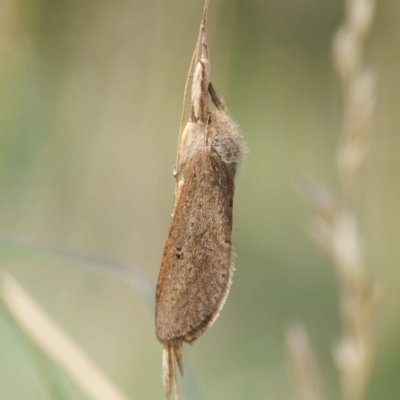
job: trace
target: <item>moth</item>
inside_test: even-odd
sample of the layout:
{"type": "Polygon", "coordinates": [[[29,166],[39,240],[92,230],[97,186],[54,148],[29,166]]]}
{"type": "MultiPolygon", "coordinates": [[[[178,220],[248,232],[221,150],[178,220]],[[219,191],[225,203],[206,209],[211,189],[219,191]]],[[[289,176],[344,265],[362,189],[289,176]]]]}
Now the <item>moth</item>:
{"type": "Polygon", "coordinates": [[[192,343],[215,321],[226,300],[230,288],[233,268],[231,239],[233,199],[235,189],[234,180],[245,146],[237,125],[230,117],[222,100],[218,97],[210,79],[210,65],[208,49],[205,39],[205,25],[203,24],[202,54],[197,63],[193,77],[191,101],[190,117],[181,135],[178,147],[178,162],[175,168],[177,182],[173,216],[164,249],[156,290],[156,300],[155,317],[157,339],[164,345],[163,358],[163,382],[166,395],[169,399],[171,392],[171,382],[175,383],[175,395],[177,399],[175,360],[183,376],[182,342],[192,343]],[[215,112],[210,110],[210,101],[216,106],[215,112]]]}

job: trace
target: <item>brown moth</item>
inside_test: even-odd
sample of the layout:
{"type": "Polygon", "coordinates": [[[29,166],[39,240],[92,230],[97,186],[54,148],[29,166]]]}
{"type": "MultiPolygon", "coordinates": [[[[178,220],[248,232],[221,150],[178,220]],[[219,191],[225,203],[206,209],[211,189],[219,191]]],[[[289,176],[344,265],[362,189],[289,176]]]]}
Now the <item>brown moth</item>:
{"type": "Polygon", "coordinates": [[[173,217],[164,249],[156,290],[156,334],[159,341],[164,345],[163,360],[163,382],[167,398],[171,397],[171,382],[174,381],[176,399],[177,393],[175,359],[183,375],[182,342],[192,343],[216,320],[229,292],[233,268],[231,239],[232,225],[232,212],[234,192],[234,179],[241,156],[244,151],[244,144],[237,126],[230,118],[223,103],[218,97],[210,81],[210,65],[205,35],[205,24],[207,3],[201,29],[202,41],[202,55],[197,64],[193,77],[190,118],[180,138],[178,149],[178,160],[175,170],[177,182],[173,217]],[[216,111],[210,112],[210,98],[216,107],[216,111]]]}

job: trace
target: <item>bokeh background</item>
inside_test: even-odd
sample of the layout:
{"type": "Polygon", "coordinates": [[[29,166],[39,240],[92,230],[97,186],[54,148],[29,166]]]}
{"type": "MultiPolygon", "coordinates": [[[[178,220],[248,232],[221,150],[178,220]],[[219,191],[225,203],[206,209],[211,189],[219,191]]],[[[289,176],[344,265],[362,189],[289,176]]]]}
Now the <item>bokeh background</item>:
{"type": "MultiPolygon", "coordinates": [[[[83,261],[52,252],[55,247],[120,261],[155,281],[171,216],[174,182],[172,178],[185,78],[198,32],[203,0],[0,0],[0,261],[131,399],[163,399],[161,376],[161,346],[155,339],[152,305],[128,283],[94,263],[89,270],[83,261]]],[[[337,279],[332,267],[306,234],[310,213],[294,191],[294,183],[305,171],[337,194],[336,154],[340,125],[340,89],[331,64],[331,39],[343,16],[343,1],[314,0],[211,0],[208,29],[213,81],[242,130],[250,150],[237,180],[233,241],[237,255],[232,291],[218,321],[193,347],[185,346],[185,357],[199,393],[181,396],[185,399],[294,399],[294,393],[285,358],[284,329],[296,319],[306,323],[319,357],[327,400],[338,398],[339,381],[330,353],[340,334],[337,279]]],[[[392,400],[400,399],[400,222],[400,112],[400,3],[396,0],[378,1],[375,24],[368,44],[367,61],[378,74],[376,122],[364,178],[365,187],[360,218],[370,276],[376,277],[385,287],[385,296],[373,319],[376,357],[367,399],[392,400]]],[[[43,379],[43,372],[62,383],[68,399],[84,399],[62,372],[44,360],[16,328],[3,308],[0,314],[0,399],[5,400],[39,400],[56,398],[43,379]]]]}

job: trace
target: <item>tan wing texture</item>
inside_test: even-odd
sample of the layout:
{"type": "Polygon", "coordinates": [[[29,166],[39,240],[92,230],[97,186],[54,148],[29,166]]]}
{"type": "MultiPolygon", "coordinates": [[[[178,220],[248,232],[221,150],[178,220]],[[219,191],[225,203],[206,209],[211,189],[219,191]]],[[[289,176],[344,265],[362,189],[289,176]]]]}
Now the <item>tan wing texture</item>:
{"type": "Polygon", "coordinates": [[[191,160],[186,173],[165,246],[156,292],[156,331],[158,339],[165,344],[194,341],[218,315],[228,292],[231,278],[231,252],[232,210],[234,189],[233,176],[230,175],[227,164],[221,162],[218,154],[210,148],[204,148],[196,153],[191,160]]]}

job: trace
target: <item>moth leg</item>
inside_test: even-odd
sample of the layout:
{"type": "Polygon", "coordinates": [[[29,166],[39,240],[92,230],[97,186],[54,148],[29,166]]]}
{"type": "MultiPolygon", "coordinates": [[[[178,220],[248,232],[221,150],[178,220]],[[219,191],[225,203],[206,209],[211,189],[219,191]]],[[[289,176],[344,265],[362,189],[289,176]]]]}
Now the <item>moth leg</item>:
{"type": "Polygon", "coordinates": [[[221,110],[225,110],[225,105],[222,99],[219,98],[214,87],[212,83],[210,82],[208,86],[208,91],[211,97],[212,101],[217,108],[217,109],[221,110]]]}
{"type": "Polygon", "coordinates": [[[207,59],[208,61],[209,57],[208,46],[204,40],[203,38],[202,49],[202,56],[200,56],[204,59],[207,59]]]}
{"type": "Polygon", "coordinates": [[[190,119],[194,122],[207,123],[208,113],[209,100],[208,93],[208,88],[210,80],[210,65],[208,55],[208,50],[207,45],[203,42],[202,49],[202,54],[200,59],[198,62],[194,73],[192,85],[192,102],[190,119]]]}
{"type": "Polygon", "coordinates": [[[197,120],[197,116],[196,116],[193,104],[192,103],[190,110],[189,122],[196,122],[197,120]]]}

